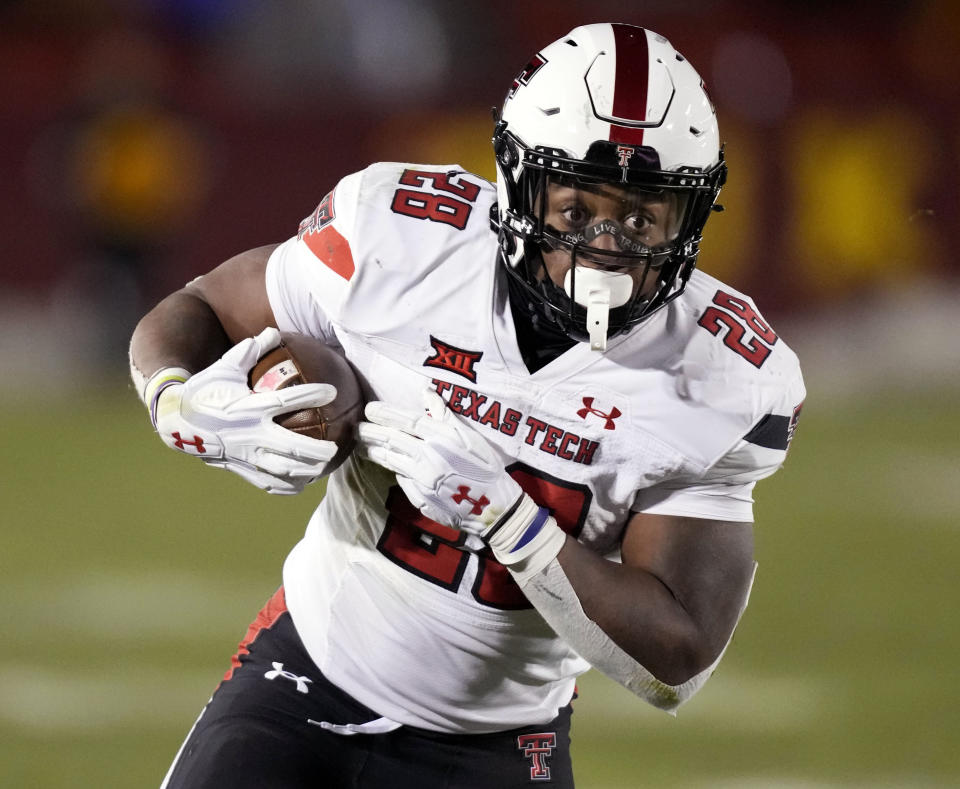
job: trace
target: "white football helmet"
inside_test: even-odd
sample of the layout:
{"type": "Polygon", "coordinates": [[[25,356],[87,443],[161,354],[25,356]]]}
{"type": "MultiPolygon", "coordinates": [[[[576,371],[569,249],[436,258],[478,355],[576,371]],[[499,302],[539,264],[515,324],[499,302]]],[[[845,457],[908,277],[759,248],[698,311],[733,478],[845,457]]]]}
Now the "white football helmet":
{"type": "Polygon", "coordinates": [[[714,108],[694,67],[661,35],[632,25],[603,23],[580,26],[536,55],[516,78],[507,94],[493,137],[498,171],[498,206],[494,216],[507,269],[539,321],[545,318],[572,338],[603,351],[609,338],[630,328],[681,294],[695,266],[702,230],[727,175],[714,108]],[[637,232],[639,222],[630,217],[584,219],[581,226],[555,227],[549,195],[558,190],[613,194],[625,204],[640,205],[652,200],[670,206],[666,233],[654,242],[637,232]],[[559,249],[570,259],[562,287],[548,275],[543,254],[555,258],[559,249]]]}

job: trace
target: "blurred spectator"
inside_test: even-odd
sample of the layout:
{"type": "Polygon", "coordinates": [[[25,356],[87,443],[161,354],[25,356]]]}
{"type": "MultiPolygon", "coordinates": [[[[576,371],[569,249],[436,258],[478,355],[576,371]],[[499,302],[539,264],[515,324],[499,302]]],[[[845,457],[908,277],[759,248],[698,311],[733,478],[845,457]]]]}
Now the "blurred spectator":
{"type": "MultiPolygon", "coordinates": [[[[290,236],[289,216],[308,213],[340,174],[377,160],[436,161],[451,157],[489,178],[491,118],[475,108],[498,105],[504,97],[496,76],[525,62],[531,29],[544,43],[585,21],[612,18],[661,30],[684,55],[706,65],[704,77],[718,110],[733,174],[723,193],[724,212],[707,229],[700,265],[763,300],[770,318],[822,304],[843,306],[867,290],[893,291],[907,280],[958,277],[960,267],[949,251],[960,242],[960,99],[953,85],[960,60],[960,12],[950,0],[882,3],[865,14],[857,2],[771,4],[725,0],[654,0],[641,4],[596,0],[588,9],[573,0],[515,3],[508,0],[372,0],[360,7],[348,0],[280,0],[267,4],[249,0],[23,0],[0,4],[0,94],[0,169],[8,180],[0,195],[0,218],[6,254],[0,273],[0,300],[53,304],[56,342],[91,348],[123,328],[144,303],[213,266],[221,254],[290,236]]],[[[117,347],[106,347],[107,358],[121,360],[117,347]]]]}
{"type": "Polygon", "coordinates": [[[58,232],[70,240],[75,250],[71,259],[60,262],[61,274],[53,289],[55,314],[69,323],[87,349],[87,362],[122,365],[125,343],[135,319],[165,284],[154,276],[183,231],[188,228],[208,191],[211,166],[211,146],[208,134],[197,119],[186,116],[171,98],[169,57],[159,41],[127,26],[107,30],[90,39],[77,56],[75,95],[56,120],[39,134],[31,157],[34,193],[51,214],[58,232]]]}

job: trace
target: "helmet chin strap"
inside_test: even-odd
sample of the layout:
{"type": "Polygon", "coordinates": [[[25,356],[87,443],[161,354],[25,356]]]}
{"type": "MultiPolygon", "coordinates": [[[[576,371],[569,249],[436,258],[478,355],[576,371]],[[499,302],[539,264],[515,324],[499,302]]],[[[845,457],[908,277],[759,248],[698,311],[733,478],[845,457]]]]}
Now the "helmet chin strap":
{"type": "Polygon", "coordinates": [[[631,275],[587,267],[579,267],[574,275],[575,266],[571,266],[564,277],[564,289],[568,297],[587,309],[586,322],[591,350],[606,351],[610,309],[622,306],[628,302],[633,292],[634,282],[631,275]]]}

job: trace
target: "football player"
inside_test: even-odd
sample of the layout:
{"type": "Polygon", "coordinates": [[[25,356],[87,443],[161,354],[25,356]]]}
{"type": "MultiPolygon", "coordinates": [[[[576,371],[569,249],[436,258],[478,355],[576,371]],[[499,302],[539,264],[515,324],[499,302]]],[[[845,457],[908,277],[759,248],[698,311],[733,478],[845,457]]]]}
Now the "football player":
{"type": "Polygon", "coordinates": [[[672,713],[704,684],[720,660],[747,602],[753,579],[752,489],[783,462],[805,392],[797,359],[745,295],[695,268],[703,230],[727,175],[713,107],[694,68],[663,36],[621,23],[578,27],[537,54],[513,81],[496,124],[493,141],[498,173],[496,187],[457,166],[379,163],[342,179],[287,242],[240,254],[163,300],[138,325],[130,347],[133,378],[165,443],[275,493],[296,493],[324,473],[336,447],[273,425],[277,413],[331,402],[337,392],[328,384],[305,384],[275,393],[251,393],[246,376],[257,359],[278,343],[278,329],[310,335],[343,351],[372,391],[354,454],[328,477],[327,492],[283,567],[283,584],[252,625],[229,670],[177,755],[165,787],[517,787],[540,781],[572,787],[569,728],[576,678],[593,666],[656,707],[672,713]]]}

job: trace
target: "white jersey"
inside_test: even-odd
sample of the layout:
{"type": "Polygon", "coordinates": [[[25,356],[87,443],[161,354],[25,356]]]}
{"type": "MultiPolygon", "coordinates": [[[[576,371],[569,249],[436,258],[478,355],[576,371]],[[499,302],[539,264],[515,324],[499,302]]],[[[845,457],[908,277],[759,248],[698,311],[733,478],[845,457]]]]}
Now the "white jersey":
{"type": "MultiPolygon", "coordinates": [[[[796,356],[763,321],[748,298],[702,272],[694,272],[684,294],[627,334],[612,338],[603,354],[580,342],[533,374],[521,359],[488,212],[496,196],[492,185],[460,168],[380,163],[343,179],[293,237],[274,252],[267,267],[267,290],[280,329],[314,335],[342,348],[379,399],[408,406],[419,404],[422,389],[432,387],[501,453],[504,465],[539,504],[550,508],[560,526],[599,554],[615,556],[627,520],[637,511],[736,521],[752,521],[752,485],[781,466],[804,392],[796,356]]],[[[575,678],[590,667],[533,610],[507,572],[476,539],[425,519],[404,497],[392,474],[355,454],[329,478],[328,491],[283,568],[287,605],[308,652],[327,677],[357,699],[393,721],[438,731],[478,733],[548,722],[572,696],[575,678]]]]}

